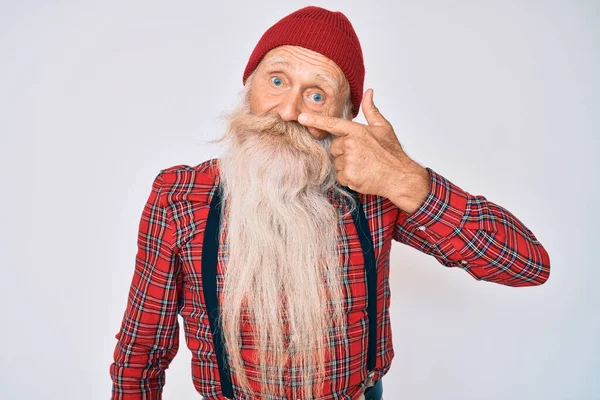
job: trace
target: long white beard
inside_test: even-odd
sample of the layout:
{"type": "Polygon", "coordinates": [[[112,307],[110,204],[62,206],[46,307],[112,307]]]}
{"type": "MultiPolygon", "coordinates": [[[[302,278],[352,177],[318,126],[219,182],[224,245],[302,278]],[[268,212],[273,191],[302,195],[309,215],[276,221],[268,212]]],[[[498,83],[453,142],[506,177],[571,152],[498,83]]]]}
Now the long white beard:
{"type": "Polygon", "coordinates": [[[328,200],[351,196],[336,181],[332,157],[329,152],[330,139],[315,140],[301,124],[281,120],[277,115],[258,116],[249,114],[247,103],[230,115],[230,125],[224,138],[230,137],[230,144],[219,163],[221,184],[223,189],[223,227],[226,231],[227,254],[221,311],[225,345],[230,358],[230,368],[241,386],[264,399],[270,394],[284,395],[284,368],[291,372],[287,385],[299,385],[303,391],[297,398],[310,399],[320,394],[326,374],[324,363],[333,339],[339,341],[345,335],[344,294],[341,282],[341,267],[346,260],[341,258],[336,239],[342,216],[328,200]],[[256,352],[256,359],[240,352],[243,335],[246,351],[256,352]]]}

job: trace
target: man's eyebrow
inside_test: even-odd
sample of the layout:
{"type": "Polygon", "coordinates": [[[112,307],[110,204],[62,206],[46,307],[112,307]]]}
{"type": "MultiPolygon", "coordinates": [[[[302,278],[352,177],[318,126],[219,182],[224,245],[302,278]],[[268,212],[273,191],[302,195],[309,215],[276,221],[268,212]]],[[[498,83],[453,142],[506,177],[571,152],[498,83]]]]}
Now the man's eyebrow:
{"type": "MultiPolygon", "coordinates": [[[[325,73],[318,71],[320,72],[313,72],[312,75],[316,78],[326,83],[337,93],[339,90],[339,86],[337,82],[329,74],[325,73]]],[[[268,59],[264,61],[266,66],[280,65],[287,68],[292,68],[289,62],[284,59],[283,57],[279,56],[273,56],[268,59]]]]}

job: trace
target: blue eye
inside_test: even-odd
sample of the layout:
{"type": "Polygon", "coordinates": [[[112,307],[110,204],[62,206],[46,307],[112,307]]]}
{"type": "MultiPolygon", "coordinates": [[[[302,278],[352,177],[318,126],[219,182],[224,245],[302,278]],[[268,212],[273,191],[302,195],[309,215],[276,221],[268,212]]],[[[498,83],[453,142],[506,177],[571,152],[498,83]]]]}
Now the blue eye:
{"type": "Polygon", "coordinates": [[[315,93],[311,96],[312,98],[315,102],[321,102],[323,100],[323,96],[322,95],[318,93],[315,93]]]}
{"type": "Polygon", "coordinates": [[[271,81],[275,86],[280,86],[284,83],[283,82],[280,77],[273,77],[272,76],[271,81]]]}

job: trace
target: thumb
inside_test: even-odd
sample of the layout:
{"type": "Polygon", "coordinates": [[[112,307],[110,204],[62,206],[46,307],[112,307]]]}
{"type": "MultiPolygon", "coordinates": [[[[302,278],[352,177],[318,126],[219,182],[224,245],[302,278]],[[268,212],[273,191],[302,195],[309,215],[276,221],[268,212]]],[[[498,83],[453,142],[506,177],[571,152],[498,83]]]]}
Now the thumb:
{"type": "Polygon", "coordinates": [[[367,121],[370,126],[383,126],[388,124],[387,120],[383,116],[375,105],[373,101],[373,96],[374,90],[371,88],[366,91],[362,103],[362,109],[364,114],[367,121]]]}

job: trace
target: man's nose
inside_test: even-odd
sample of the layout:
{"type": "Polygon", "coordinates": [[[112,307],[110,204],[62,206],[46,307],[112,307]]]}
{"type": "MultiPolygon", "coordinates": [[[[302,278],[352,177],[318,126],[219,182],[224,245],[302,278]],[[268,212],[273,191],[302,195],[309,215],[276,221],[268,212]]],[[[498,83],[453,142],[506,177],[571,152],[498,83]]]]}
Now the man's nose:
{"type": "Polygon", "coordinates": [[[303,104],[302,94],[294,90],[290,90],[289,92],[282,96],[281,100],[277,107],[276,111],[283,120],[288,121],[297,121],[299,115],[302,111],[303,104]]]}

